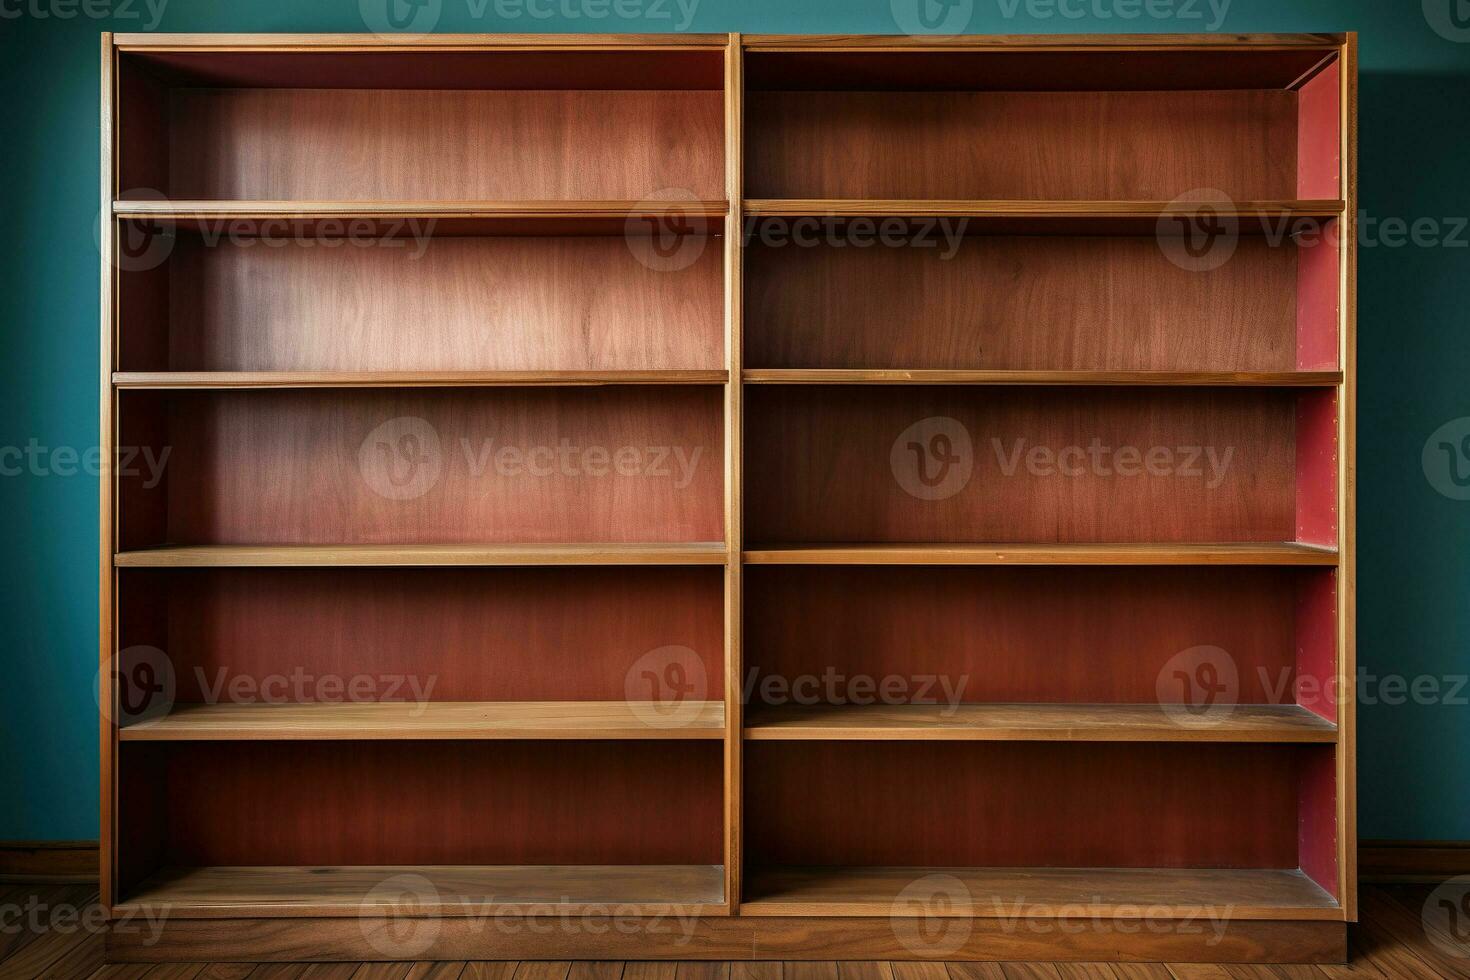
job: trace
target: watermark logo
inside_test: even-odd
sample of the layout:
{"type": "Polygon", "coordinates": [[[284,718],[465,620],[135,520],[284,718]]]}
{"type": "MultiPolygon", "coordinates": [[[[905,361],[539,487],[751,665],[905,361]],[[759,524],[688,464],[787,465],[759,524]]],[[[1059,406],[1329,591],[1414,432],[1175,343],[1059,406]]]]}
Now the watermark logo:
{"type": "Polygon", "coordinates": [[[374,949],[389,959],[415,959],[427,951],[438,938],[441,928],[440,918],[432,914],[441,904],[441,896],[431,881],[418,874],[399,874],[385,879],[366,894],[359,915],[359,923],[362,935],[374,949]]]}
{"type": "Polygon", "coordinates": [[[1222,724],[1232,716],[1239,699],[1241,687],[1237,663],[1227,651],[1217,646],[1202,645],[1187,649],[1173,656],[1162,668],[1156,678],[1156,693],[1158,701],[1167,717],[1180,727],[1201,728],[1222,724]]]}
{"type": "Polygon", "coordinates": [[[890,0],[890,8],[893,19],[901,32],[910,36],[943,38],[956,36],[965,32],[974,16],[974,0],[890,0]]]}
{"type": "Polygon", "coordinates": [[[410,416],[389,419],[370,432],[360,445],[358,463],[363,479],[374,492],[387,499],[398,501],[417,499],[431,490],[439,481],[444,466],[444,456],[437,430],[426,419],[410,416]]]}
{"type": "Polygon", "coordinates": [[[662,190],[638,202],[625,221],[625,240],[630,251],[642,265],[657,272],[676,272],[689,268],[704,254],[709,236],[705,218],[696,216],[700,202],[692,192],[682,188],[662,190]]]}
{"type": "Polygon", "coordinates": [[[664,729],[685,727],[696,722],[702,715],[709,689],[707,672],[702,659],[693,649],[676,644],[650,650],[632,664],[625,675],[625,698],[634,716],[650,727],[664,729]]]}
{"type": "Polygon", "coordinates": [[[1014,19],[1023,11],[1031,20],[1048,20],[1059,17],[1068,20],[1079,20],[1090,17],[1097,20],[1135,21],[1144,18],[1159,21],[1173,20],[1189,23],[1211,32],[1221,30],[1233,0],[996,0],[1001,16],[1006,19],[1014,19]]]}
{"type": "Polygon", "coordinates": [[[124,29],[120,24],[118,29],[133,30],[132,22],[146,18],[138,27],[145,31],[154,31],[160,24],[169,0],[0,0],[0,20],[14,20],[26,17],[38,20],[71,20],[80,16],[93,20],[108,20],[126,22],[129,26],[124,29]]]}
{"type": "Polygon", "coordinates": [[[1422,450],[1421,463],[1426,479],[1435,490],[1447,498],[1455,500],[1470,500],[1470,416],[1448,421],[1429,436],[1422,450]]]}
{"type": "Polygon", "coordinates": [[[400,38],[425,34],[433,30],[441,17],[443,0],[359,0],[359,13],[364,24],[374,34],[387,38],[400,38]]]}
{"type": "Polygon", "coordinates": [[[960,879],[948,874],[929,874],[907,885],[896,897],[891,908],[890,921],[894,935],[905,948],[916,956],[927,958],[942,958],[953,954],[963,947],[972,933],[972,917],[966,913],[971,906],[971,892],[960,879]]]}
{"type": "Polygon", "coordinates": [[[1187,271],[1204,272],[1219,269],[1234,256],[1239,241],[1240,229],[1235,202],[1222,191],[1208,188],[1188,191],[1171,201],[1156,221],[1156,239],[1162,252],[1170,262],[1187,271]]]}
{"type": "Polygon", "coordinates": [[[961,492],[969,484],[974,468],[973,443],[968,429],[958,420],[947,417],[930,417],[914,423],[897,436],[890,450],[890,466],[895,479],[905,492],[918,499],[932,501],[947,499],[961,492]]]}
{"type": "Polygon", "coordinates": [[[170,713],[175,702],[177,685],[173,662],[163,650],[149,645],[134,645],[120,651],[95,675],[93,688],[94,698],[103,716],[120,728],[144,728],[155,724],[170,713]],[[111,697],[104,699],[101,682],[106,669],[110,681],[111,697]]]}
{"type": "Polygon", "coordinates": [[[1460,959],[1470,959],[1470,876],[1460,876],[1442,883],[1428,896],[1422,908],[1421,923],[1426,936],[1434,946],[1450,956],[1460,959]]]}
{"type": "Polygon", "coordinates": [[[1459,43],[1470,42],[1470,0],[1422,0],[1423,13],[1427,23],[1435,33],[1448,40],[1459,43]]]}
{"type": "MultiPolygon", "coordinates": [[[[144,221],[126,220],[114,222],[110,213],[99,209],[93,225],[94,243],[102,253],[105,235],[112,235],[111,266],[122,272],[145,272],[161,266],[171,255],[177,241],[177,231],[144,221]]],[[[162,192],[152,188],[140,188],[129,191],[125,197],[130,201],[164,202],[170,200],[162,192]]]]}

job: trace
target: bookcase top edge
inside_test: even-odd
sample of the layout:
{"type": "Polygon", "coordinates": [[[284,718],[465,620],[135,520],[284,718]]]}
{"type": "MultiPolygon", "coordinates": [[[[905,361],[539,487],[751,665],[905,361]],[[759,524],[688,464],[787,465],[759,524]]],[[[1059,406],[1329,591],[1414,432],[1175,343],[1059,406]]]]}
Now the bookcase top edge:
{"type": "Polygon", "coordinates": [[[1347,43],[1351,33],[1097,34],[912,36],[903,34],[809,35],[713,33],[611,34],[463,34],[381,35],[370,33],[118,33],[111,35],[113,45],[120,49],[149,50],[172,49],[206,50],[281,49],[319,50],[366,49],[619,49],[626,48],[723,49],[738,37],[746,49],[769,51],[824,49],[873,49],[944,50],[979,49],[1017,50],[1032,49],[1057,50],[1215,48],[1337,48],[1347,43]]]}

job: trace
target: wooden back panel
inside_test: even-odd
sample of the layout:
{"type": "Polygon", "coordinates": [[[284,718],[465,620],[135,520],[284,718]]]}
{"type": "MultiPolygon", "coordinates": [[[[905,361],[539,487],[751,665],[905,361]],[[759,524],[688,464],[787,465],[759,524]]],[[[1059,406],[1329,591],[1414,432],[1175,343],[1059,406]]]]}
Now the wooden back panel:
{"type": "Polygon", "coordinates": [[[229,391],[129,394],[123,403],[162,401],[168,418],[167,481],[147,490],[142,476],[123,480],[124,507],[167,507],[169,544],[258,544],[717,541],[722,539],[722,397],[718,389],[609,387],[597,389],[441,389],[229,391]]]}
{"type": "Polygon", "coordinates": [[[1239,201],[1294,198],[1296,189],[1297,102],[1295,94],[1285,90],[1096,92],[962,91],[922,92],[751,92],[747,98],[746,153],[747,195],[757,198],[1165,200],[1203,188],[1216,189],[1239,201]]]}
{"type": "Polygon", "coordinates": [[[418,371],[634,369],[717,369],[723,366],[721,316],[723,293],[719,242],[693,238],[677,269],[641,260],[644,238],[631,243],[620,236],[551,238],[444,237],[429,220],[418,223],[422,237],[321,239],[306,237],[209,241],[195,235],[180,235],[165,269],[169,290],[166,320],[156,298],[159,270],[123,275],[123,310],[143,323],[167,328],[167,350],[160,351],[149,334],[131,333],[122,342],[123,371],[418,371]]]}
{"type": "Polygon", "coordinates": [[[751,390],[747,412],[747,538],[754,542],[1209,542],[1293,540],[1296,532],[1294,398],[1290,391],[1238,389],[998,389],[956,387],[843,389],[819,386],[770,386],[751,390]],[[1129,457],[1087,454],[1095,442],[1100,450],[1130,447],[1143,459],[1156,447],[1172,452],[1169,465],[1154,472],[1129,457]],[[954,471],[957,488],[948,496],[921,498],[920,465],[930,480],[954,471]],[[972,465],[968,481],[960,485],[966,437],[972,465]],[[956,471],[943,466],[941,457],[958,459],[956,471]],[[950,440],[936,447],[936,434],[950,440]]]}
{"type": "MultiPolygon", "coordinates": [[[[720,568],[589,567],[502,569],[269,569],[125,570],[119,594],[135,615],[123,623],[121,645],[148,644],[164,649],[174,665],[179,702],[196,702],[239,677],[255,684],[273,676],[361,678],[358,699],[411,699],[413,678],[432,701],[617,700],[660,697],[635,670],[642,657],[669,645],[691,649],[704,671],[686,698],[718,701],[724,693],[722,662],[723,599],[720,568]],[[144,619],[136,611],[153,608],[157,615],[144,619]]],[[[314,682],[303,685],[309,700],[328,699],[327,691],[314,682]]]]}
{"type": "Polygon", "coordinates": [[[721,860],[721,757],[718,743],[508,742],[240,743],[125,746],[124,761],[161,767],[166,773],[164,865],[170,865],[719,864],[721,860]]]}
{"type": "Polygon", "coordinates": [[[1315,750],[1252,745],[1003,743],[752,743],[747,746],[746,803],[748,862],[759,865],[954,867],[954,866],[1297,868],[1297,756],[1315,750]]]}

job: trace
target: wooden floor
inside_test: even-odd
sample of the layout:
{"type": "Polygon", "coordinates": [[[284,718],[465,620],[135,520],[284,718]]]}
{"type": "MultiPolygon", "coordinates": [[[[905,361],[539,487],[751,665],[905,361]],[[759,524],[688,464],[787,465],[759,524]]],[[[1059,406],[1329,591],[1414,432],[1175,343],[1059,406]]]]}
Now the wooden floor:
{"type": "Polygon", "coordinates": [[[1118,980],[1209,980],[1241,978],[1252,980],[1311,980],[1361,978],[1436,980],[1443,977],[1470,980],[1470,958],[1452,958],[1425,939],[1420,912],[1432,888],[1422,885],[1364,886],[1362,894],[1362,922],[1352,929],[1352,962],[1345,966],[1209,966],[1174,964],[916,963],[858,962],[654,963],[609,961],[587,962],[515,962],[383,964],[192,964],[103,966],[101,936],[77,924],[96,918],[95,889],[85,885],[0,885],[0,978],[62,980],[145,978],[151,980],[401,980],[710,980],[1118,980]],[[16,919],[16,908],[45,908],[45,920],[57,926],[38,930],[16,919]]]}

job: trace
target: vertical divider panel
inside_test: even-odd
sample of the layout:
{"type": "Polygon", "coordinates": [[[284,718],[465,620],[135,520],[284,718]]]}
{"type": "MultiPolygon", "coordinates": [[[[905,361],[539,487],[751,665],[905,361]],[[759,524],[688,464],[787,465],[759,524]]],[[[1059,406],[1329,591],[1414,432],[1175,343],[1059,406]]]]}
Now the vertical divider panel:
{"type": "Polygon", "coordinates": [[[1340,163],[1346,208],[1340,223],[1341,237],[1339,323],[1339,356],[1343,379],[1339,396],[1338,529],[1339,565],[1337,577],[1338,619],[1339,723],[1338,750],[1336,754],[1339,898],[1348,922],[1358,920],[1356,792],[1356,615],[1356,386],[1357,152],[1357,33],[1349,33],[1342,44],[1338,70],[1340,163]]]}
{"type": "Polygon", "coordinates": [[[101,114],[99,246],[101,269],[100,317],[101,321],[99,450],[104,463],[99,483],[99,658],[98,685],[100,762],[99,902],[110,918],[115,901],[116,787],[114,773],[116,749],[113,711],[108,709],[114,695],[111,669],[115,631],[115,571],[113,567],[115,540],[113,517],[116,511],[114,454],[115,448],[115,395],[112,385],[116,344],[115,298],[118,286],[114,266],[117,226],[112,214],[118,138],[115,113],[115,55],[112,32],[101,33],[100,91],[101,114]]]}
{"type": "Polygon", "coordinates": [[[742,489],[743,437],[743,101],[744,92],[742,36],[733,32],[728,39],[725,67],[725,95],[726,182],[728,205],[724,242],[726,361],[727,372],[725,415],[725,532],[726,554],[725,585],[725,672],[726,726],[725,741],[725,898],[731,914],[737,913],[741,894],[743,762],[742,645],[743,616],[742,597],[743,576],[742,489]]]}

